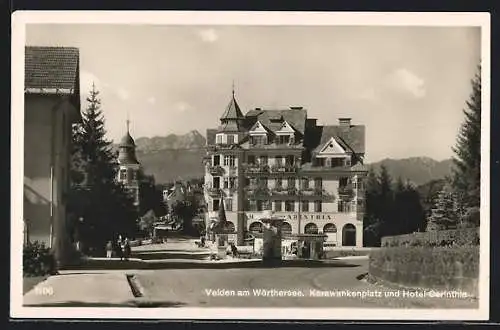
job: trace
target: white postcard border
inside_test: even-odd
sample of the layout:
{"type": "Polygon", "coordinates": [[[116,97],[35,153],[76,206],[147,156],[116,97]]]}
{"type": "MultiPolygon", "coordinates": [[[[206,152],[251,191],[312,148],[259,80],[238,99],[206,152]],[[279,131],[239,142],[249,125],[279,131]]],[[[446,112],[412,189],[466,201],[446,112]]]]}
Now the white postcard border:
{"type": "Polygon", "coordinates": [[[300,319],[335,320],[428,320],[485,320],[489,319],[490,225],[490,174],[490,17],[489,13],[429,13],[319,12],[226,12],[146,11],[15,11],[12,16],[12,69],[11,166],[11,318],[62,319],[225,319],[296,320],[300,319]],[[24,87],[24,53],[26,24],[137,24],[160,25],[290,25],[313,26],[330,25],[361,26],[481,26],[482,106],[481,159],[481,203],[479,309],[399,309],[394,313],[395,309],[316,308],[122,308],[38,307],[22,307],[22,260],[23,232],[22,214],[23,204],[22,196],[24,159],[23,151],[24,139],[24,87]]]}

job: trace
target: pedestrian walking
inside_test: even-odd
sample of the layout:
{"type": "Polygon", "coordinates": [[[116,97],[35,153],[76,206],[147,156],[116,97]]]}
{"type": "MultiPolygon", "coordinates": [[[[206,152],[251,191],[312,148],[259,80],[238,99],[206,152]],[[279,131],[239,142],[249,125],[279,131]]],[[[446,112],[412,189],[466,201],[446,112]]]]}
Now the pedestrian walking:
{"type": "Polygon", "coordinates": [[[123,260],[124,255],[123,254],[123,242],[122,237],[120,234],[117,241],[117,252],[119,256],[120,260],[123,260]]]}
{"type": "Polygon", "coordinates": [[[106,245],[106,256],[108,259],[112,257],[113,250],[113,246],[112,241],[108,241],[108,243],[106,245]]]}
{"type": "Polygon", "coordinates": [[[129,238],[126,238],[124,243],[123,252],[125,260],[129,260],[128,259],[130,256],[131,252],[131,248],[130,243],[128,239],[129,238]]]}

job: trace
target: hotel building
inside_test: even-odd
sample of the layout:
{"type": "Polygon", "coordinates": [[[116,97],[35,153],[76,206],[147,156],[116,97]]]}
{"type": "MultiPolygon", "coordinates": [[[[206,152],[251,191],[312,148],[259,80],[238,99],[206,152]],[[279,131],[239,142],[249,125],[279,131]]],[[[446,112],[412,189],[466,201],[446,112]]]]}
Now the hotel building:
{"type": "Polygon", "coordinates": [[[219,207],[223,202],[230,231],[237,234],[237,244],[242,246],[246,233],[262,232],[262,224],[259,220],[270,210],[274,217],[284,218],[282,231],[285,237],[295,234],[314,234],[323,233],[327,235],[327,244],[338,246],[362,246],[363,239],[364,179],[368,171],[363,164],[365,149],[365,126],[353,125],[350,118],[340,118],[337,125],[318,125],[316,119],[307,117],[307,110],[302,107],[292,107],[285,109],[253,109],[243,115],[233,93],[232,97],[220,120],[219,128],[207,130],[207,153],[205,159],[205,198],[208,210],[206,221],[216,218],[219,207]]]}

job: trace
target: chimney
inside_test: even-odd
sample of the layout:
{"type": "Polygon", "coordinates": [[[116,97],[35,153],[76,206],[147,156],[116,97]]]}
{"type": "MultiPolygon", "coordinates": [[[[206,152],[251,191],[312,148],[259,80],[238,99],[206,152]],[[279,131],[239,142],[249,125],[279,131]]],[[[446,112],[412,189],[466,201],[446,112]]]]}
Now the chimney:
{"type": "Polygon", "coordinates": [[[339,125],[341,126],[350,127],[351,125],[351,118],[339,118],[338,121],[339,121],[339,125]]]}

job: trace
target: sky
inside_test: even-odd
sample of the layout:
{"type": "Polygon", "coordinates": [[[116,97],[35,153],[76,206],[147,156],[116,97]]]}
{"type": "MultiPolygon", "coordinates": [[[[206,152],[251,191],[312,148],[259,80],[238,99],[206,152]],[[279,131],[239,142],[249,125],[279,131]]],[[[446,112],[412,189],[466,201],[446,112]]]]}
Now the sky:
{"type": "Polygon", "coordinates": [[[26,44],[34,46],[71,46],[80,48],[81,89],[84,100],[93,82],[100,92],[108,139],[117,141],[125,134],[127,116],[131,119],[130,130],[134,138],[184,134],[194,129],[205,135],[206,129],[216,127],[231,97],[233,81],[237,100],[244,113],[253,108],[301,106],[308,110],[308,117],[317,118],[319,124],[336,124],[339,117],[351,117],[352,123],[366,125],[366,160],[372,162],[387,158],[401,158],[425,156],[440,160],[451,157],[457,134],[464,117],[462,110],[471,92],[470,82],[480,62],[480,29],[476,27],[328,26],[204,26],[88,24],[32,24],[26,26],[26,44]]]}

